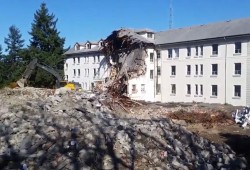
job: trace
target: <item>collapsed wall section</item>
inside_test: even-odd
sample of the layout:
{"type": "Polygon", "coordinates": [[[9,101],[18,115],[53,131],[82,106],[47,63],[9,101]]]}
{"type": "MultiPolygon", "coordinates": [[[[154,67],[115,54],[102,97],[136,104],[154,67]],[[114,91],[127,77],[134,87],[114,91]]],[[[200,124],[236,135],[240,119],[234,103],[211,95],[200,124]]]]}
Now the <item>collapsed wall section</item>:
{"type": "Polygon", "coordinates": [[[113,31],[113,33],[104,40],[104,46],[102,50],[106,57],[110,59],[109,62],[109,66],[111,71],[110,76],[110,81],[108,85],[108,90],[114,93],[119,94],[127,93],[126,88],[129,80],[140,76],[145,74],[147,69],[145,59],[147,57],[147,53],[146,49],[150,47],[150,48],[154,48],[155,46],[153,42],[147,39],[136,33],[132,30],[126,29],[122,29],[113,31]]]}

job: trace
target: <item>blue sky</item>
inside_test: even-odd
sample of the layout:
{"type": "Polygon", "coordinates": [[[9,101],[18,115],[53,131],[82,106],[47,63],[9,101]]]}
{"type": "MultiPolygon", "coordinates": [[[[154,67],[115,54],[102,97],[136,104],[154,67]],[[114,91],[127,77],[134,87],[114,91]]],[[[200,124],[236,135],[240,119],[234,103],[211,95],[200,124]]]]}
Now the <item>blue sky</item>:
{"type": "MultiPolygon", "coordinates": [[[[0,44],[5,49],[4,37],[7,37],[9,26],[14,25],[19,28],[26,45],[28,45],[30,37],[28,33],[31,29],[31,24],[33,21],[35,11],[40,8],[40,3],[45,2],[50,13],[54,13],[58,21],[57,26],[61,36],[66,38],[65,47],[71,46],[76,42],[83,42],[87,40],[98,40],[101,38],[105,38],[114,30],[122,27],[135,28],[149,28],[156,31],[167,30],[169,26],[169,0],[84,0],[6,0],[2,0],[0,7],[1,14],[0,21],[0,44]]],[[[250,17],[250,0],[172,0],[173,12],[173,28],[176,28],[221,21],[240,18],[250,17]]]]}

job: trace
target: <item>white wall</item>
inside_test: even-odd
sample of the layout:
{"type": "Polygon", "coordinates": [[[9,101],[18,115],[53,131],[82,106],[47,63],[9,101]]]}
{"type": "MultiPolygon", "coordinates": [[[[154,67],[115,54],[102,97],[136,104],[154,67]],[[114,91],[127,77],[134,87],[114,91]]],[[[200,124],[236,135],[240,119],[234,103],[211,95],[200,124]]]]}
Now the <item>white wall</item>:
{"type": "Polygon", "coordinates": [[[65,76],[68,75],[68,81],[72,81],[79,82],[82,86],[83,89],[87,90],[91,90],[91,83],[92,83],[98,80],[104,81],[104,78],[107,77],[108,73],[106,72],[105,74],[105,69],[107,69],[107,64],[103,55],[100,55],[98,51],[97,53],[90,54],[86,53],[82,53],[81,55],[73,56],[67,58],[66,57],[64,66],[65,76]],[[94,69],[98,70],[98,68],[100,69],[100,73],[99,76],[94,76],[94,69]],[[99,55],[100,57],[100,62],[97,61],[97,56],[99,55]],[[76,74],[74,77],[74,68],[76,70],[76,74]],[[78,69],[80,69],[80,77],[78,74],[78,69]],[[78,63],[78,57],[80,57],[80,63],[78,63]],[[94,63],[94,56],[96,57],[96,61],[94,63]],[[75,56],[75,62],[74,64],[73,59],[75,56]],[[66,65],[68,65],[68,68],[66,68],[66,65]],[[89,69],[89,75],[88,73],[87,69],[88,71],[89,69]],[[86,74],[85,72],[86,70],[86,74]]]}
{"type": "Polygon", "coordinates": [[[195,45],[191,46],[192,54],[190,58],[187,58],[187,51],[186,46],[178,46],[173,48],[179,48],[180,55],[178,59],[173,58],[168,60],[168,53],[167,48],[162,50],[162,71],[164,74],[164,78],[162,78],[162,102],[194,102],[217,103],[222,103],[220,104],[228,103],[234,105],[246,105],[245,87],[246,89],[246,67],[247,43],[245,42],[242,43],[242,51],[241,55],[234,55],[234,42],[229,42],[228,44],[224,43],[219,43],[218,56],[212,56],[212,44],[203,44],[203,56],[195,57],[195,45]],[[242,63],[241,67],[242,67],[241,71],[242,73],[240,77],[233,76],[234,68],[234,63],[242,63]],[[234,85],[241,85],[241,98],[235,98],[234,96],[234,85]],[[212,64],[218,64],[218,76],[211,76],[212,70],[212,64]],[[218,93],[217,97],[212,97],[212,85],[217,85],[218,89],[218,93]],[[186,95],[186,85],[191,83],[191,95],[186,95]],[[171,76],[171,68],[172,64],[176,66],[176,76],[171,76]],[[186,66],[191,64],[191,75],[189,76],[186,75],[186,66]],[[176,84],[176,95],[171,94],[171,84],[176,84]],[[198,65],[198,69],[199,73],[197,77],[195,74],[195,65],[198,65]],[[200,75],[200,64],[203,64],[203,76],[200,75]],[[195,94],[195,87],[196,83],[198,86],[198,95],[195,94]],[[200,94],[200,85],[203,85],[203,95],[200,94]],[[226,72],[225,69],[225,62],[226,64],[226,72]]]}

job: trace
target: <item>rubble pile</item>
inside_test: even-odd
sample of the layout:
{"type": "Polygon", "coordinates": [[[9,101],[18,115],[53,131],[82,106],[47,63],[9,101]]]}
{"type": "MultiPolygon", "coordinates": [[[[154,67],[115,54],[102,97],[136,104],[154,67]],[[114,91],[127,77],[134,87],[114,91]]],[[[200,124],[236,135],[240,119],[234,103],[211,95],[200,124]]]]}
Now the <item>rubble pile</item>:
{"type": "Polygon", "coordinates": [[[109,106],[104,105],[105,101],[108,100],[106,95],[102,94],[95,94],[80,92],[69,92],[65,90],[56,90],[52,95],[50,91],[23,88],[35,96],[32,101],[28,95],[20,96],[22,90],[15,90],[13,93],[1,91],[0,98],[6,100],[0,102],[0,169],[16,169],[19,167],[31,169],[153,169],[212,169],[247,169],[247,164],[245,158],[236,156],[229,146],[215,144],[190,132],[183,127],[174,123],[170,120],[161,118],[151,119],[124,118],[110,110],[109,106]],[[16,99],[14,107],[7,101],[16,99]]]}

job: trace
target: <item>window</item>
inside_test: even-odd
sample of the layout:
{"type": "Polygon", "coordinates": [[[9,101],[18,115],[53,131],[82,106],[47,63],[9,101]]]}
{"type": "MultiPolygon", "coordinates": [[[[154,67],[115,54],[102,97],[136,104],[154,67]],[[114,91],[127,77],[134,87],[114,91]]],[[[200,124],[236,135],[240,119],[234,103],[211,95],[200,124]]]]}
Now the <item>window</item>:
{"type": "Polygon", "coordinates": [[[80,50],[80,46],[78,45],[76,45],[76,50],[80,50]]]}
{"type": "Polygon", "coordinates": [[[100,45],[102,47],[103,45],[103,41],[100,41],[99,43],[99,47],[100,45]]]}
{"type": "Polygon", "coordinates": [[[156,94],[160,94],[161,92],[161,84],[156,84],[156,94]]]}
{"type": "Polygon", "coordinates": [[[100,68],[98,68],[97,71],[96,75],[97,73],[97,76],[100,76],[100,68]]]}
{"type": "Polygon", "coordinates": [[[191,56],[191,48],[189,47],[187,47],[187,56],[191,56]]]}
{"type": "Polygon", "coordinates": [[[203,95],[203,85],[200,85],[200,95],[203,95]]]}
{"type": "Polygon", "coordinates": [[[97,59],[98,64],[100,61],[100,56],[98,54],[97,59]]]}
{"type": "Polygon", "coordinates": [[[87,69],[85,69],[85,78],[87,75],[87,69]]]}
{"type": "Polygon", "coordinates": [[[68,68],[68,63],[66,63],[65,66],[65,70],[69,69],[68,68]]]}
{"type": "Polygon", "coordinates": [[[75,64],[75,57],[73,57],[73,64],[75,64]]]}
{"type": "Polygon", "coordinates": [[[195,75],[198,75],[198,65],[195,65],[195,75]]]}
{"type": "Polygon", "coordinates": [[[157,66],[157,75],[160,76],[161,74],[161,67],[159,66],[157,66]]]}
{"type": "Polygon", "coordinates": [[[87,45],[87,49],[91,49],[91,44],[89,42],[87,45]]]}
{"type": "Polygon", "coordinates": [[[191,75],[191,65],[187,65],[187,75],[191,75]]]}
{"type": "Polygon", "coordinates": [[[150,70],[150,79],[153,79],[153,70],[150,70]]]}
{"type": "Polygon", "coordinates": [[[196,83],[195,88],[195,95],[198,95],[198,85],[196,83]]]}
{"type": "Polygon", "coordinates": [[[198,46],[196,46],[195,49],[195,55],[198,56],[198,46]]]}
{"type": "Polygon", "coordinates": [[[233,74],[237,75],[241,75],[241,63],[235,63],[235,73],[233,74]]]}
{"type": "Polygon", "coordinates": [[[176,94],[176,84],[171,84],[171,94],[176,94]]]}
{"type": "Polygon", "coordinates": [[[161,59],[161,55],[160,51],[157,51],[157,59],[161,59]]]}
{"type": "Polygon", "coordinates": [[[150,62],[153,62],[154,60],[154,53],[150,53],[150,62]]]}
{"type": "Polygon", "coordinates": [[[168,58],[172,58],[172,49],[168,49],[168,58]]]}
{"type": "Polygon", "coordinates": [[[93,90],[95,86],[93,82],[91,84],[91,89],[93,90]]]}
{"type": "Polygon", "coordinates": [[[141,92],[143,93],[147,92],[145,90],[145,84],[141,84],[141,92]]]}
{"type": "Polygon", "coordinates": [[[239,85],[235,85],[234,88],[234,96],[237,97],[241,97],[241,86],[239,85]]]}
{"type": "Polygon", "coordinates": [[[191,85],[189,84],[187,84],[187,95],[190,95],[191,93],[191,85]]]}
{"type": "Polygon", "coordinates": [[[78,69],[78,76],[80,76],[80,69],[78,69]]]}
{"type": "Polygon", "coordinates": [[[171,75],[176,75],[176,66],[171,66],[171,75]]]}
{"type": "Polygon", "coordinates": [[[94,69],[94,77],[96,77],[96,69],[94,67],[93,71],[94,69]]]}
{"type": "Polygon", "coordinates": [[[235,52],[236,54],[240,54],[241,52],[241,42],[236,42],[235,45],[235,52]]]}
{"type": "Polygon", "coordinates": [[[96,56],[93,56],[94,62],[95,64],[96,60],[96,56]]]}
{"type": "Polygon", "coordinates": [[[87,69],[87,76],[89,76],[89,69],[87,69]]]}
{"type": "Polygon", "coordinates": [[[203,75],[203,64],[200,64],[200,75],[203,75]]]}
{"type": "Polygon", "coordinates": [[[212,55],[218,55],[218,44],[213,44],[212,47],[212,55]]]}
{"type": "Polygon", "coordinates": [[[179,58],[179,49],[177,48],[175,48],[175,58],[179,58]]]}
{"type": "Polygon", "coordinates": [[[200,55],[203,56],[203,46],[200,46],[200,55]]]}
{"type": "Polygon", "coordinates": [[[88,63],[89,61],[89,57],[85,57],[85,63],[88,63]]]}
{"type": "Polygon", "coordinates": [[[73,69],[74,73],[74,76],[76,76],[76,71],[77,70],[73,69]]]}
{"type": "Polygon", "coordinates": [[[78,65],[80,62],[80,57],[78,57],[78,65]]]}
{"type": "Polygon", "coordinates": [[[137,93],[136,84],[133,84],[132,87],[132,93],[137,93]]]}
{"type": "Polygon", "coordinates": [[[212,75],[218,75],[218,64],[212,64],[212,75]]]}
{"type": "Polygon", "coordinates": [[[212,85],[212,96],[217,96],[218,94],[218,90],[217,85],[212,85]]]}
{"type": "Polygon", "coordinates": [[[147,33],[147,38],[153,38],[153,33],[147,33]]]}

